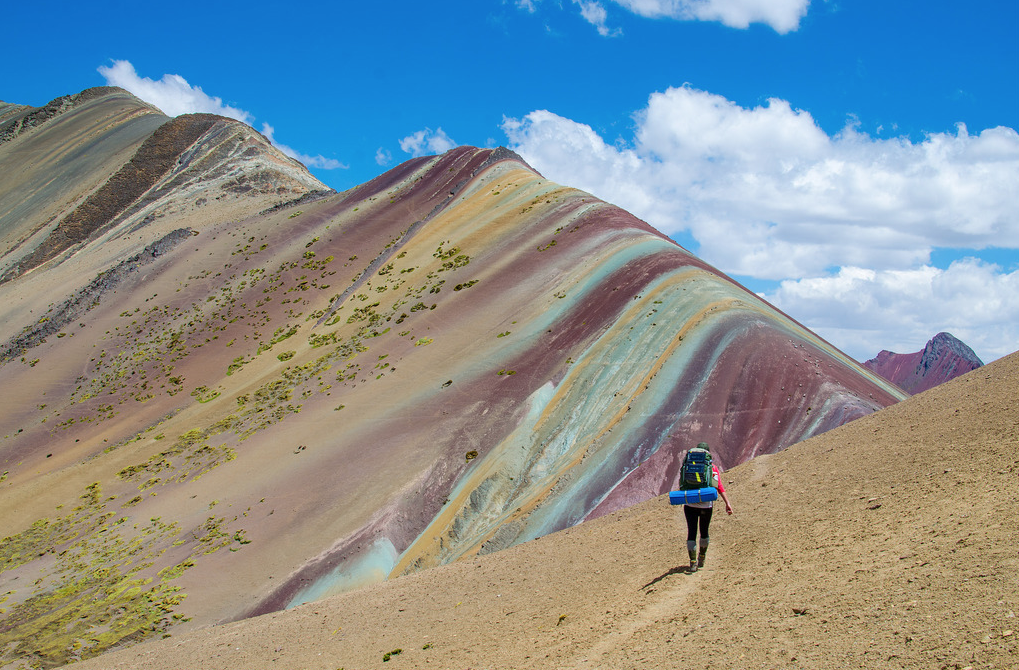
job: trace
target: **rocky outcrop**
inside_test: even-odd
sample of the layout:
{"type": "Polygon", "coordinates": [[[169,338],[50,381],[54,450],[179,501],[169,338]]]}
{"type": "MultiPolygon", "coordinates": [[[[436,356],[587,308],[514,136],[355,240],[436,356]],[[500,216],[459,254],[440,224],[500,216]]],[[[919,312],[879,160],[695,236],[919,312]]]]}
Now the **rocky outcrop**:
{"type": "Polygon", "coordinates": [[[911,394],[915,394],[924,391],[984,365],[970,347],[947,332],[941,332],[929,341],[921,351],[909,354],[898,354],[884,349],[876,357],[865,362],[864,366],[896,384],[911,394]]]}
{"type": "Polygon", "coordinates": [[[186,239],[193,235],[193,231],[185,229],[178,229],[149,245],[141,252],[100,273],[94,280],[71,296],[60,306],[50,310],[51,316],[45,320],[31,325],[21,334],[0,346],[0,362],[6,362],[13,358],[24,355],[32,348],[45,342],[47,337],[59,333],[74,320],[82,318],[87,312],[97,306],[133,273],[137,272],[160,256],[167,253],[186,239]]]}

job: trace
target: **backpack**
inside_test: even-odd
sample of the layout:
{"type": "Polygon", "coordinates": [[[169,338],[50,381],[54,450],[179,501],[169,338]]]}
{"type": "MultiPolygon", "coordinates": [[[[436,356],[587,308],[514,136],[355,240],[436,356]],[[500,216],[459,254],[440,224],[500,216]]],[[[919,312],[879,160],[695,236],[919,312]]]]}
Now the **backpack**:
{"type": "Polygon", "coordinates": [[[684,458],[680,473],[680,490],[693,490],[708,487],[718,488],[718,478],[714,475],[711,452],[706,449],[698,447],[689,449],[684,458]]]}

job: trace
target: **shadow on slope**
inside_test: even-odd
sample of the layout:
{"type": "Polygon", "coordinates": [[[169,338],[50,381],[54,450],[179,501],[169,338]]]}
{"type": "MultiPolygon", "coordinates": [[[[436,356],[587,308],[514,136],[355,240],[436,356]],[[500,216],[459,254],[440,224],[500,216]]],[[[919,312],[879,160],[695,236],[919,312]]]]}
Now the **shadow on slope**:
{"type": "Polygon", "coordinates": [[[1019,507],[1013,493],[1019,466],[1018,353],[884,410],[724,473],[737,515],[716,518],[709,567],[694,575],[684,574],[680,515],[662,497],[492,555],[471,558],[290,610],[140,645],[76,665],[81,668],[380,668],[387,667],[586,668],[673,668],[681,658],[685,667],[819,667],[922,668],[1003,667],[1018,657],[1015,611],[1019,608],[1019,571],[1014,523],[1019,507]]]}

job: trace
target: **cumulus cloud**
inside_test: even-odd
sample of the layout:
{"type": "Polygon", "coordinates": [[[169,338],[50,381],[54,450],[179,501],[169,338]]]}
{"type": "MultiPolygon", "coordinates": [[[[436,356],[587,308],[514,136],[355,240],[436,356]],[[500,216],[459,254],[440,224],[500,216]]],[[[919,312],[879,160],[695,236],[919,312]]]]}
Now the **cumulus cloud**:
{"type": "Polygon", "coordinates": [[[756,108],[746,109],[720,96],[683,86],[651,95],[647,107],[635,114],[635,136],[623,145],[607,143],[587,125],[541,110],[502,125],[514,149],[549,177],[590,191],[637,214],[668,234],[689,231],[700,245],[701,254],[730,273],[768,279],[811,277],[831,266],[869,266],[884,270],[927,261],[932,247],[979,248],[991,246],[1019,247],[1019,213],[1014,206],[1019,194],[1019,132],[999,126],[972,136],[961,124],[954,133],[937,133],[916,144],[905,138],[878,140],[849,127],[829,137],[805,111],[793,109],[787,101],[774,99],[756,108]]]}
{"type": "Polygon", "coordinates": [[[166,74],[158,81],[139,76],[131,62],[124,60],[115,60],[111,66],[99,66],[98,71],[105,79],[108,85],[118,86],[127,90],[139,98],[154,105],[170,117],[188,113],[211,113],[232,118],[250,125],[254,119],[253,115],[244,110],[224,104],[221,98],[207,95],[200,86],[192,86],[182,76],[175,74],[166,74]]]}
{"type": "Polygon", "coordinates": [[[636,14],[651,18],[668,18],[683,20],[717,21],[731,27],[745,29],[752,23],[760,23],[768,25],[778,32],[783,34],[798,29],[800,20],[806,15],[811,0],[613,0],[619,5],[636,14]]]}
{"type": "MultiPolygon", "coordinates": [[[[754,23],[768,25],[781,35],[797,30],[803,17],[807,14],[810,0],[611,0],[615,6],[645,18],[719,22],[729,27],[745,29],[754,23]]],[[[608,27],[608,12],[604,3],[599,0],[572,0],[573,4],[579,7],[581,16],[596,28],[602,36],[622,36],[622,29],[608,27]]],[[[515,0],[514,5],[530,14],[536,14],[542,0],[515,0]]],[[[559,9],[564,6],[560,0],[554,3],[559,9]]]]}
{"type": "Polygon", "coordinates": [[[457,146],[456,142],[445,133],[441,127],[434,131],[428,127],[404,138],[399,141],[401,149],[415,157],[433,154],[440,154],[457,146]]]}
{"type": "MultiPolygon", "coordinates": [[[[634,137],[610,144],[589,126],[542,109],[502,123],[512,148],[548,178],[577,187],[623,207],[670,235],[690,235],[696,242],[695,252],[727,273],[759,279],[796,281],[801,291],[815,291],[821,300],[849,303],[867,296],[877,302],[891,272],[916,272],[929,264],[932,249],[1019,248],[1019,132],[1000,126],[972,135],[963,124],[950,133],[933,133],[917,143],[906,138],[876,139],[849,125],[832,137],[819,128],[809,113],[778,99],[748,109],[715,94],[682,86],[651,95],[646,107],[634,115],[634,137]],[[833,288],[849,280],[839,268],[867,268],[886,282],[856,282],[863,294],[832,294],[833,288]]],[[[977,266],[961,264],[949,277],[976,273],[977,266]]],[[[911,313],[921,314],[921,303],[902,300],[911,313]]],[[[960,291],[965,285],[959,280],[949,287],[960,291]]]]}
{"type": "Polygon", "coordinates": [[[385,166],[389,164],[392,160],[392,153],[386,149],[379,147],[376,152],[375,159],[376,164],[381,166],[385,166]]]}
{"type": "Polygon", "coordinates": [[[952,262],[946,270],[926,265],[912,269],[878,271],[852,267],[842,268],[833,276],[783,281],[775,292],[764,297],[784,311],[809,324],[819,334],[848,352],[856,352],[860,360],[873,357],[884,348],[901,354],[919,351],[936,332],[947,331],[964,341],[987,363],[1019,348],[1019,270],[1003,271],[1001,267],[971,258],[952,262]]]}
{"type": "Polygon", "coordinates": [[[286,145],[276,141],[274,137],[275,128],[267,123],[263,123],[261,132],[272,145],[286,155],[299,161],[308,167],[327,169],[346,169],[350,167],[335,159],[327,158],[320,154],[312,156],[298,152],[286,145]]]}
{"type": "MultiPolygon", "coordinates": [[[[176,116],[189,113],[211,113],[235,119],[249,125],[253,124],[255,117],[249,112],[223,103],[221,98],[206,94],[201,87],[191,85],[181,75],[165,73],[159,81],[139,76],[131,62],[124,60],[115,60],[111,66],[99,66],[98,71],[105,79],[108,85],[118,86],[130,92],[137,97],[157,107],[168,116],[176,116]]],[[[336,160],[317,155],[313,156],[299,153],[290,147],[276,142],[274,138],[274,128],[267,123],[263,123],[262,132],[271,143],[284,154],[302,162],[308,167],[334,169],[349,167],[336,160]]]]}

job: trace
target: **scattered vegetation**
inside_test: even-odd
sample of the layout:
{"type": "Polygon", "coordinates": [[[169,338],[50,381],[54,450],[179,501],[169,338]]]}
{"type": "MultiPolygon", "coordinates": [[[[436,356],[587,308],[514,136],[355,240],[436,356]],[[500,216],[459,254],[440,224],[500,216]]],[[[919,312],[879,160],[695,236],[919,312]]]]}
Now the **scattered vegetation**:
{"type": "MultiPolygon", "coordinates": [[[[0,573],[33,563],[38,580],[6,595],[4,620],[0,627],[0,661],[29,658],[40,667],[51,667],[93,656],[117,644],[160,635],[180,616],[173,612],[184,597],[179,580],[205,556],[224,548],[237,552],[252,541],[226,517],[210,516],[193,529],[156,518],[139,521],[165,487],[183,486],[235,458],[245,439],[300,412],[307,399],[336,385],[365,383],[395,373],[400,354],[361,355],[386,343],[399,343],[399,351],[435,342],[422,334],[424,315],[439,308],[436,296],[446,287],[460,292],[479,283],[464,271],[473,259],[458,246],[445,240],[426,263],[412,254],[358,249],[361,254],[386,260],[366,262],[350,285],[330,291],[336,260],[329,250],[354,265],[358,254],[309,241],[299,256],[276,265],[266,252],[277,242],[245,233],[240,225],[232,233],[238,240],[224,268],[194,270],[167,298],[124,310],[100,339],[70,394],[71,404],[49,403],[38,408],[60,418],[47,426],[55,432],[85,423],[109,421],[123,412],[124,402],[146,402],[157,396],[175,399],[169,414],[195,403],[210,404],[195,416],[214,417],[196,425],[167,424],[157,435],[142,431],[107,447],[107,452],[142,441],[145,451],[116,474],[117,496],[103,498],[100,483],[91,485],[75,510],[54,520],[40,519],[28,530],[0,542],[0,573]],[[203,370],[191,356],[207,347],[231,347],[226,370],[203,370]],[[258,361],[257,374],[243,377],[252,386],[234,400],[233,389],[222,381],[258,361]],[[279,365],[263,354],[276,348],[279,365]],[[395,320],[403,329],[389,330],[395,320]]],[[[386,250],[398,245],[406,235],[406,230],[387,241],[386,250]]],[[[55,339],[70,343],[74,334],[60,331],[55,339]]],[[[468,462],[479,455],[474,451],[464,454],[468,462]]],[[[396,648],[384,660],[402,653],[396,648]]]]}
{"type": "Polygon", "coordinates": [[[52,667],[95,656],[126,640],[135,642],[164,633],[170,624],[184,618],[173,611],[187,595],[169,583],[195,565],[198,556],[216,551],[234,541],[245,542],[243,531],[236,531],[232,537],[221,530],[225,520],[211,518],[201,527],[182,533],[178,524],[165,522],[158,518],[132,523],[131,518],[109,510],[99,482],[89,485],[71,512],[57,519],[40,519],[24,532],[0,541],[0,572],[35,562],[49,566],[34,583],[26,584],[20,592],[11,591],[0,632],[0,662],[19,661],[31,667],[52,667]],[[178,536],[189,539],[175,546],[192,547],[180,561],[156,572],[152,564],[170,548],[178,536]]]}

